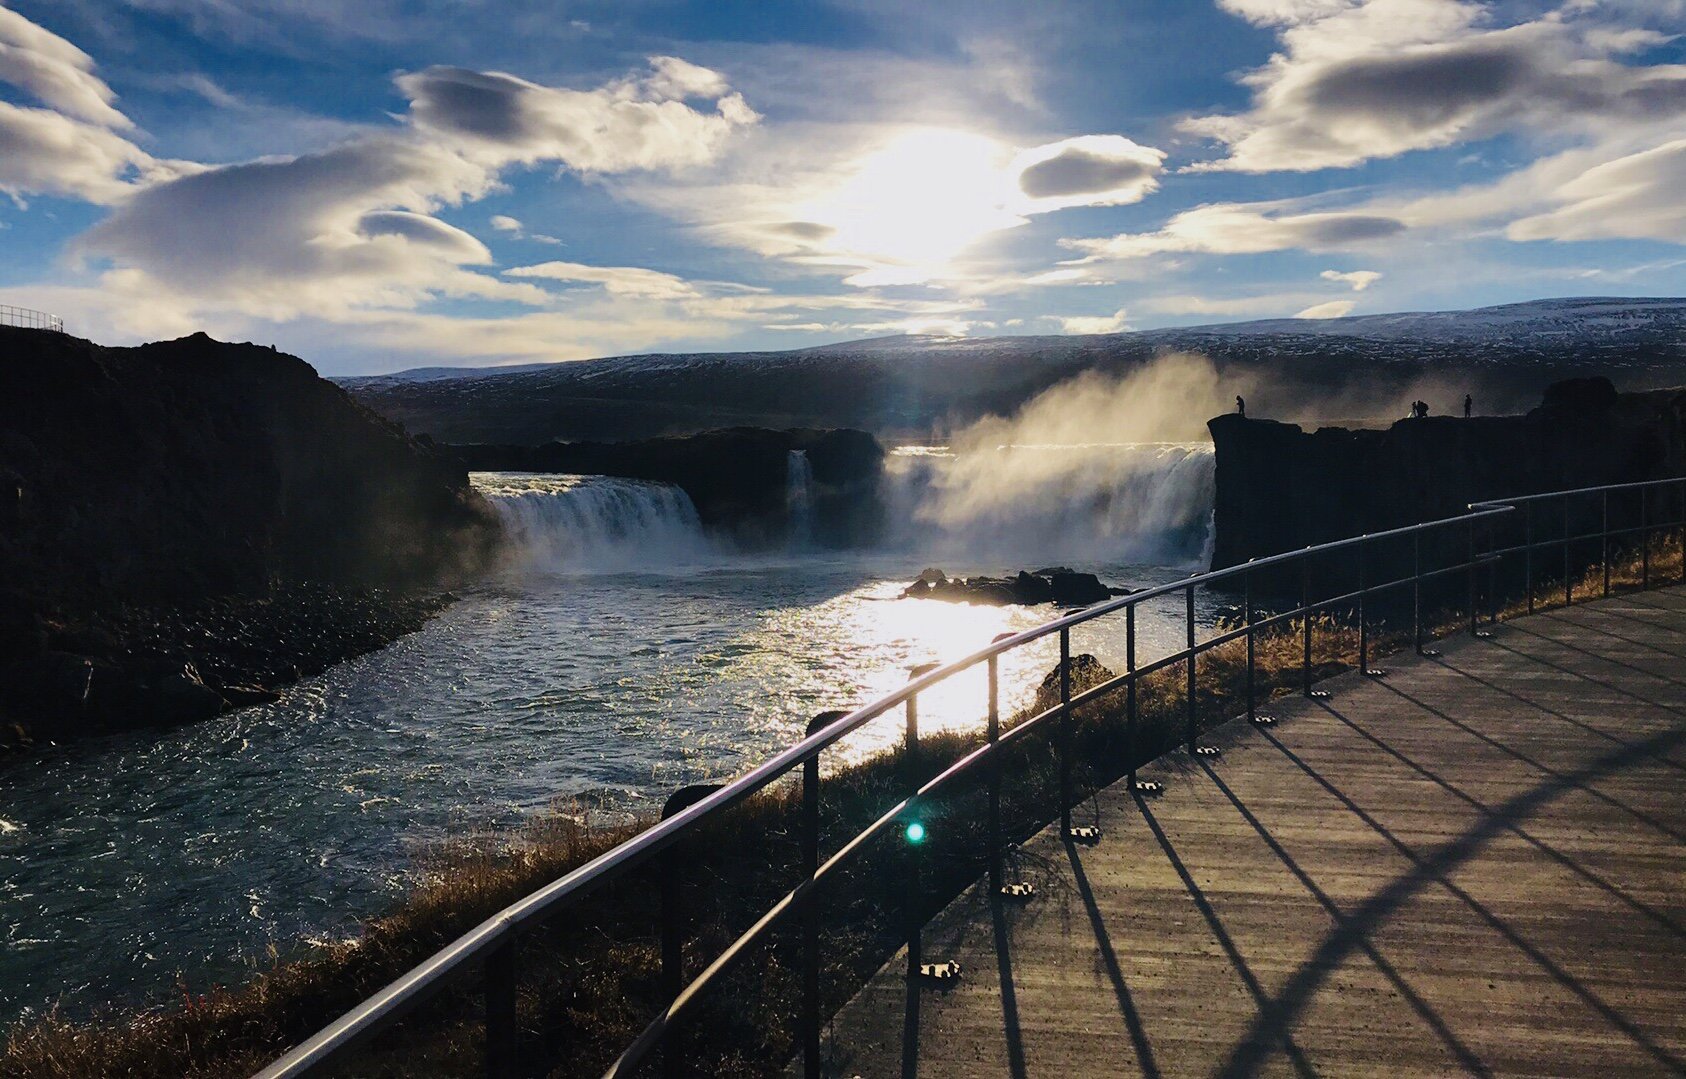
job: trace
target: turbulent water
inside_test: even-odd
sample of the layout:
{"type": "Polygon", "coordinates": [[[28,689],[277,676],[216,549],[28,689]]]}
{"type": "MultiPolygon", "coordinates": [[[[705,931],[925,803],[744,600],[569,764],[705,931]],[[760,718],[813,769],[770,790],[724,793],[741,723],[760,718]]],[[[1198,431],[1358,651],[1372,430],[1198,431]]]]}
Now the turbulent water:
{"type": "Polygon", "coordinates": [[[1210,444],[1148,443],[1144,444],[1006,445],[988,452],[958,455],[943,447],[903,447],[890,455],[888,469],[898,541],[931,554],[1045,565],[1063,561],[1078,566],[1115,560],[1164,564],[1195,563],[1208,554],[1215,462],[1210,444]]]}
{"type": "MultiPolygon", "coordinates": [[[[1210,503],[1210,461],[1187,449],[1133,448],[1137,467],[1096,471],[1061,496],[1046,490],[1017,507],[982,502],[966,468],[932,450],[897,457],[902,507],[913,527],[879,551],[829,558],[803,550],[747,558],[706,537],[686,496],[673,487],[597,478],[477,474],[516,542],[508,565],[419,633],[290,688],[280,701],[177,730],[120,736],[48,750],[7,766],[0,822],[0,1019],[33,1012],[59,999],[73,1014],[99,1003],[179,1000],[178,973],[189,989],[231,982],[305,940],[337,939],[403,891],[428,847],[455,836],[508,826],[550,805],[601,806],[600,815],[653,811],[676,785],[742,770],[797,738],[813,713],[863,703],[900,685],[909,665],[966,654],[1002,631],[1026,628],[1050,617],[1049,608],[982,608],[897,597],[904,583],[932,561],[952,573],[997,572],[1064,559],[1115,582],[1142,585],[1183,575],[1201,550],[1210,503]],[[1048,545],[1021,561],[1007,558],[1015,519],[1048,545]]],[[[921,698],[926,728],[978,726],[985,696],[981,672],[921,698]]],[[[1055,660],[1053,642],[1003,657],[1006,704],[1021,703],[1055,660]]],[[[1141,655],[1175,648],[1183,617],[1180,601],[1141,614],[1141,655]]],[[[853,736],[832,759],[854,759],[894,743],[900,720],[892,717],[853,736]]],[[[1115,625],[1076,632],[1073,647],[1121,663],[1115,625]]],[[[811,481],[793,461],[792,494],[811,481]]]]}

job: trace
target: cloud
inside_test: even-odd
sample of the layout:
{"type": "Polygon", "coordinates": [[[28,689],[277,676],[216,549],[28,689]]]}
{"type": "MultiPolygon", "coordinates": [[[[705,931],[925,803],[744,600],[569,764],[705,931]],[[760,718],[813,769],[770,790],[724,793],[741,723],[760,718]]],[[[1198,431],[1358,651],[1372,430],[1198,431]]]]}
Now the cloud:
{"type": "Polygon", "coordinates": [[[1317,304],[1306,308],[1296,313],[1293,317],[1299,319],[1332,319],[1346,316],[1356,305],[1355,301],[1345,300],[1337,300],[1317,304]]]}
{"type": "Polygon", "coordinates": [[[713,158],[734,129],[760,120],[739,94],[729,92],[720,75],[670,57],[651,57],[649,72],[624,77],[596,90],[583,91],[543,86],[503,73],[440,66],[397,77],[396,84],[411,99],[410,117],[414,127],[456,144],[468,155],[494,166],[555,160],[580,173],[668,169],[700,164],[713,158]],[[715,111],[703,113],[686,102],[714,90],[715,111]]]}
{"type": "Polygon", "coordinates": [[[521,221],[508,215],[492,215],[488,222],[494,230],[510,234],[514,239],[525,240],[554,245],[561,245],[562,241],[555,237],[543,234],[529,233],[521,221]]]}
{"type": "Polygon", "coordinates": [[[947,128],[864,124],[788,124],[757,133],[726,168],[704,176],[699,184],[644,183],[622,186],[625,196],[697,225],[709,239],[816,270],[842,273],[847,284],[864,287],[955,281],[969,276],[965,258],[991,236],[1025,225],[1031,217],[1072,207],[1114,205],[1137,201],[1156,189],[1164,153],[1117,135],[1080,136],[1024,148],[984,134],[947,128]]]}
{"type": "Polygon", "coordinates": [[[1283,50],[1242,79],[1253,91],[1252,108],[1244,113],[1190,118],[1183,129],[1223,143],[1227,156],[1190,168],[1243,172],[1306,171],[1335,167],[1522,130],[1601,137],[1614,125],[1646,125],[1686,109],[1686,65],[1629,66],[1616,58],[1654,38],[1610,31],[1603,23],[1555,15],[1496,29],[1481,25],[1488,12],[1482,5],[1454,0],[1371,0],[1336,4],[1243,2],[1225,4],[1254,22],[1278,26],[1283,50]]]}
{"type": "Polygon", "coordinates": [[[1222,298],[1185,294],[1148,297],[1142,301],[1142,306],[1155,313],[1177,316],[1197,315],[1222,317],[1245,316],[1280,316],[1283,312],[1320,300],[1319,294],[1308,292],[1297,292],[1222,298]]]}
{"type": "Polygon", "coordinates": [[[1109,238],[1061,240],[1063,246],[1088,253],[1079,262],[1137,258],[1164,252],[1198,252],[1236,254],[1259,253],[1298,248],[1324,250],[1360,245],[1394,236],[1406,226],[1399,219],[1379,214],[1342,211],[1299,213],[1281,213],[1279,204],[1249,204],[1221,203],[1202,206],[1175,215],[1163,228],[1153,233],[1123,234],[1109,238]]]}
{"type": "Polygon", "coordinates": [[[133,122],[115,107],[116,95],[95,73],[92,59],[76,46],[6,8],[0,7],[0,83],[15,86],[45,107],[31,107],[0,100],[0,191],[17,198],[36,193],[70,196],[98,203],[117,203],[132,190],[132,181],[143,173],[167,171],[171,166],[156,161],[122,133],[133,130],[133,122]]]}
{"type": "Polygon", "coordinates": [[[1347,272],[1343,272],[1332,270],[1323,270],[1320,275],[1322,279],[1331,281],[1344,282],[1350,285],[1354,292],[1363,291],[1383,276],[1380,272],[1368,270],[1359,270],[1347,272]]]}
{"type": "Polygon", "coordinates": [[[1109,334],[1124,332],[1129,330],[1126,309],[1120,308],[1111,315],[1094,317],[1087,316],[1061,317],[1057,318],[1063,333],[1076,335],[1109,334]]]}
{"type": "Polygon", "coordinates": [[[755,117],[712,73],[659,56],[645,73],[629,75],[592,91],[558,90],[500,74],[433,68],[395,80],[413,98],[408,125],[356,137],[319,152],[214,167],[141,189],[79,241],[78,248],[144,274],[160,290],[174,291],[196,310],[224,305],[272,319],[341,314],[358,307],[413,308],[438,296],[486,298],[542,305],[549,296],[534,285],[504,280],[469,269],[492,262],[479,240],[433,216],[438,210],[485,196],[508,166],[546,161],[583,173],[682,168],[708,159],[731,130],[755,117]],[[722,92],[711,112],[674,98],[705,88],[722,92]]]}
{"type": "Polygon", "coordinates": [[[1570,241],[1624,238],[1653,239],[1686,244],[1686,143],[1684,138],[1600,164],[1559,185],[1549,197],[1563,204],[1545,212],[1519,218],[1507,225],[1506,236],[1517,241],[1557,240],[1570,241]]]}
{"type": "Polygon", "coordinates": [[[1082,136],[1048,144],[1022,153],[1017,160],[1019,189],[1035,200],[1058,200],[1067,205],[1113,205],[1137,202],[1157,188],[1165,152],[1141,145],[1121,136],[1082,136]]]}
{"type": "Polygon", "coordinates": [[[610,295],[665,299],[691,299],[700,297],[701,293],[696,286],[678,276],[648,269],[629,267],[601,267],[561,261],[553,261],[540,264],[513,268],[505,271],[506,276],[521,278],[542,278],[555,281],[601,285],[610,295]]]}

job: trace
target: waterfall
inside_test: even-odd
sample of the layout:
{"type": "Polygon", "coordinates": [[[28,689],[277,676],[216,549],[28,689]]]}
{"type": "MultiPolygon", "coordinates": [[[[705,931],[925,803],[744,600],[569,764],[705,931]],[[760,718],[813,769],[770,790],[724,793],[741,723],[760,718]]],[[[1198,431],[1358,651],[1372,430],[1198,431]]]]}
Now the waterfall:
{"type": "Polygon", "coordinates": [[[618,478],[538,474],[474,473],[470,479],[498,513],[510,542],[512,567],[526,572],[561,573],[665,572],[675,566],[694,565],[712,560],[719,554],[702,529],[697,513],[688,495],[676,486],[618,478]]]}
{"type": "Polygon", "coordinates": [[[814,532],[812,491],[813,472],[805,450],[790,450],[787,456],[786,508],[789,525],[789,546],[796,551],[813,547],[814,532]]]}
{"type": "Polygon", "coordinates": [[[895,451],[886,462],[898,543],[923,552],[1024,566],[1069,562],[1078,566],[1120,561],[1191,566],[1209,558],[1216,458],[1209,443],[1137,443],[1073,445],[1010,445],[959,456],[940,448],[908,447],[895,451]]]}

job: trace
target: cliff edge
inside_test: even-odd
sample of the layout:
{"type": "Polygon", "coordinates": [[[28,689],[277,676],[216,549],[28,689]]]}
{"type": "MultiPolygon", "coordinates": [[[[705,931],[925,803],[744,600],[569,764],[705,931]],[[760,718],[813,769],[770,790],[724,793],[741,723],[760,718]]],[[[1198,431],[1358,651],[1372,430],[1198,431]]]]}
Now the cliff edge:
{"type": "Polygon", "coordinates": [[[189,718],[269,694],[267,688],[233,684],[238,679],[288,680],[379,644],[426,619],[420,592],[445,587],[481,563],[496,540],[495,522],[459,464],[361,406],[299,359],[266,347],[217,342],[202,334],[133,348],[107,348],[59,333],[0,328],[0,745],[189,718]],[[216,650],[218,636],[239,641],[249,658],[241,663],[216,650]]]}
{"type": "Polygon", "coordinates": [[[1556,383],[1547,389],[1542,404],[1524,415],[1493,417],[1433,417],[1402,420],[1383,430],[1324,428],[1308,432],[1296,425],[1235,415],[1218,416],[1209,422],[1216,458],[1214,570],[1291,549],[1464,513],[1470,501],[1686,475],[1686,390],[1618,393],[1606,378],[1588,378],[1556,383]]]}

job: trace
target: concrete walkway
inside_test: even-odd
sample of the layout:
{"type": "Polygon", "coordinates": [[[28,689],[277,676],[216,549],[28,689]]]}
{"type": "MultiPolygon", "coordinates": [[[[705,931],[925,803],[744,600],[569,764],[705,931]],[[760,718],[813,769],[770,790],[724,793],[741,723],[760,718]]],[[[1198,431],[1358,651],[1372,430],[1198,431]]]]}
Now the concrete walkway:
{"type": "Polygon", "coordinates": [[[965,975],[953,989],[922,988],[910,1009],[898,956],[843,1010],[828,1033],[828,1073],[839,1076],[1389,1075],[1684,1075],[1686,1064],[1686,591],[1669,588],[1507,622],[1488,640],[1447,640],[1440,658],[1390,657],[1385,679],[1345,675],[1324,684],[1331,697],[1273,702],[1274,727],[1233,722],[1211,736],[1223,756],[1193,760],[1179,750],[1141,773],[1166,784],[1164,796],[1145,799],[1114,786],[1095,799],[1104,838],[1094,847],[1071,847],[1047,830],[1024,848],[1018,873],[1039,886],[1028,906],[993,900],[981,886],[962,895],[926,929],[925,959],[959,959],[965,975]]]}

